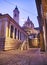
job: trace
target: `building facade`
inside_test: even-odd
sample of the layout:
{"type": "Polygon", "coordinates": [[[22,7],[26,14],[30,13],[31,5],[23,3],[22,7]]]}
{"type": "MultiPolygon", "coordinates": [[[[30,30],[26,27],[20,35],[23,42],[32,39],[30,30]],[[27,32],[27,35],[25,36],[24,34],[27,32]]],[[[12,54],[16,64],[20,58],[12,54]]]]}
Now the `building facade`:
{"type": "Polygon", "coordinates": [[[2,15],[1,13],[0,15],[0,50],[4,50],[15,49],[19,48],[19,47],[22,43],[22,42],[28,38],[28,36],[26,32],[18,25],[20,24],[16,24],[18,23],[7,14],[2,15]]]}
{"type": "Polygon", "coordinates": [[[28,35],[29,39],[29,46],[32,47],[38,47],[38,41],[39,29],[37,29],[35,28],[33,23],[32,22],[29,17],[28,17],[24,24],[22,28],[23,28],[28,35]]]}
{"type": "Polygon", "coordinates": [[[37,10],[38,14],[38,18],[37,16],[40,28],[40,44],[41,50],[43,50],[47,51],[47,0],[35,0],[36,2],[37,10]]]}

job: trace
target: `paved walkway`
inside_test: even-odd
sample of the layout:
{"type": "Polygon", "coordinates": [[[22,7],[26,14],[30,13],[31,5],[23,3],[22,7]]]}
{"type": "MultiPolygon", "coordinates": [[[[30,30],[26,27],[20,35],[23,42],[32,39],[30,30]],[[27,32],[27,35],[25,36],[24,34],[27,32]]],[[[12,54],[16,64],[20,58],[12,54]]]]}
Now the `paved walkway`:
{"type": "Polygon", "coordinates": [[[4,51],[0,51],[0,65],[47,65],[47,53],[45,53],[41,54],[40,52],[38,53],[35,52],[30,49],[30,50],[21,51],[17,50],[4,51]]]}

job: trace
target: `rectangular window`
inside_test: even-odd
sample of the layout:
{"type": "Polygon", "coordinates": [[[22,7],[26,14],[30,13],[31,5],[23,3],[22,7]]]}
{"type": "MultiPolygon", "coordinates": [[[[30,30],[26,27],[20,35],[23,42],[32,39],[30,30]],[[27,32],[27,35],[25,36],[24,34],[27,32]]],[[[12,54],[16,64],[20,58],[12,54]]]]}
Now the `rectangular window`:
{"type": "Polygon", "coordinates": [[[15,38],[16,40],[16,35],[17,29],[15,27],[15,38]]]}
{"type": "Polygon", "coordinates": [[[14,29],[12,25],[11,26],[10,37],[13,38],[13,29],[14,29]]]}

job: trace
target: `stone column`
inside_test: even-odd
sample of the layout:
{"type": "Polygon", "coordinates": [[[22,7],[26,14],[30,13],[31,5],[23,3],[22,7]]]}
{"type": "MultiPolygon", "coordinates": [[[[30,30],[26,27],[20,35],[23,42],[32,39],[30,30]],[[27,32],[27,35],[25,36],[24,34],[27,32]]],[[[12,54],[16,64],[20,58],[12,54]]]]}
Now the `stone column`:
{"type": "Polygon", "coordinates": [[[18,39],[18,30],[17,28],[16,35],[16,39],[18,39]]]}
{"type": "Polygon", "coordinates": [[[6,37],[8,37],[8,22],[6,20],[5,24],[6,30],[6,37]]]}
{"type": "Polygon", "coordinates": [[[11,24],[9,24],[9,38],[10,38],[11,26],[11,24]]]}
{"type": "Polygon", "coordinates": [[[27,49],[29,49],[29,40],[27,36],[27,49]]]}

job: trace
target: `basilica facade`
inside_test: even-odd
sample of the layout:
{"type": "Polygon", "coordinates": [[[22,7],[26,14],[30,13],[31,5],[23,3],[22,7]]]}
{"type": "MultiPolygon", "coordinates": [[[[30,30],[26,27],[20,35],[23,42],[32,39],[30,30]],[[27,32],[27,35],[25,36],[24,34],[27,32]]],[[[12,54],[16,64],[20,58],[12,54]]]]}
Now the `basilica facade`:
{"type": "Polygon", "coordinates": [[[36,29],[33,23],[30,19],[28,15],[28,17],[24,24],[22,28],[23,28],[28,35],[29,41],[29,47],[32,47],[30,48],[35,47],[39,47],[39,34],[40,32],[38,26],[36,29]]]}

